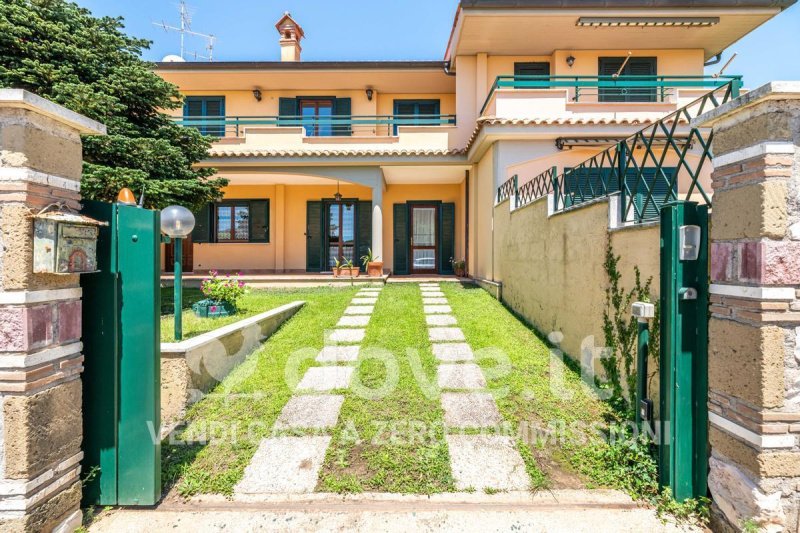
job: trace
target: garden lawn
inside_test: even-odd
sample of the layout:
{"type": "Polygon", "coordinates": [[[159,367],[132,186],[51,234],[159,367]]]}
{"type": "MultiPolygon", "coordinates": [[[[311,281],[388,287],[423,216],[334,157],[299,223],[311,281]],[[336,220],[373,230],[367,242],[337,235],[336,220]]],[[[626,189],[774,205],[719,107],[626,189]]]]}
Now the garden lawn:
{"type": "MultiPolygon", "coordinates": [[[[187,339],[213,330],[218,328],[297,300],[304,300],[311,295],[317,295],[319,291],[313,288],[250,290],[239,302],[237,314],[233,316],[214,318],[198,318],[190,308],[194,302],[205,299],[199,289],[184,288],[183,294],[184,310],[182,315],[183,331],[183,338],[187,339]]],[[[161,316],[161,342],[174,342],[174,314],[167,314],[161,316]]],[[[173,309],[172,301],[173,295],[172,287],[165,287],[161,289],[162,309],[167,309],[171,313],[173,309]]]]}
{"type": "Polygon", "coordinates": [[[297,370],[301,377],[323,345],[323,332],[335,325],[358,289],[350,287],[342,288],[325,287],[291,290],[271,290],[254,292],[247,297],[253,302],[261,302],[265,310],[294,300],[304,300],[307,304],[206,397],[188,410],[186,427],[162,444],[162,480],[166,487],[175,483],[180,494],[218,493],[230,495],[257,448],[261,438],[269,435],[271,427],[292,393],[284,376],[285,368],[292,355],[303,349],[306,357],[297,370]]]}
{"type": "Polygon", "coordinates": [[[565,355],[566,364],[556,360],[553,366],[559,370],[562,386],[551,387],[551,359],[550,348],[534,331],[484,290],[474,285],[451,283],[441,283],[442,288],[453,310],[454,315],[486,376],[490,390],[507,392],[496,396],[498,407],[505,420],[511,423],[515,434],[519,434],[520,425],[527,426],[527,434],[542,437],[517,441],[534,487],[565,488],[580,488],[591,482],[576,472],[574,467],[576,454],[580,454],[582,446],[592,446],[597,444],[590,440],[585,442],[558,440],[555,436],[576,435],[569,428],[604,427],[611,414],[610,410],[581,380],[579,370],[565,355]],[[511,368],[500,368],[492,357],[481,357],[481,350],[496,349],[506,355],[511,368]],[[547,431],[554,428],[559,432],[549,436],[547,431]]]}

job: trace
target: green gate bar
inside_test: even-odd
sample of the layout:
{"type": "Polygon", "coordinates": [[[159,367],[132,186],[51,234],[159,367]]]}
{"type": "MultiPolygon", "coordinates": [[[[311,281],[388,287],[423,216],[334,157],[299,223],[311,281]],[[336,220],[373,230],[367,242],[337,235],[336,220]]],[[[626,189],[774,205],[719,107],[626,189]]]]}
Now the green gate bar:
{"type": "MultiPolygon", "coordinates": [[[[670,488],[676,501],[707,495],[708,449],[708,260],[708,206],[692,202],[680,201],[666,204],[661,211],[661,303],[660,416],[659,479],[661,486],[670,488]],[[681,228],[699,226],[700,233],[696,248],[696,259],[688,258],[681,259],[681,228]]],[[[691,249],[687,246],[684,253],[690,255],[691,249]]]]}

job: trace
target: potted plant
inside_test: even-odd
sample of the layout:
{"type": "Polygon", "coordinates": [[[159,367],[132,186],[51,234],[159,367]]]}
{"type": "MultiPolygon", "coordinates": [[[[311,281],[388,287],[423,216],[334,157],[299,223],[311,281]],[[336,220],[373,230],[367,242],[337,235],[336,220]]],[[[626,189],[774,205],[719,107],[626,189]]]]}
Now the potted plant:
{"type": "Polygon", "coordinates": [[[450,261],[452,265],[454,272],[457,277],[466,277],[466,265],[465,260],[456,260],[451,257],[450,261]]]}
{"type": "Polygon", "coordinates": [[[373,255],[371,248],[368,248],[368,253],[361,257],[361,261],[364,266],[368,276],[371,277],[381,277],[383,274],[383,263],[380,258],[373,255]]]}
{"type": "Polygon", "coordinates": [[[339,259],[335,259],[334,262],[335,264],[333,272],[335,277],[358,277],[360,272],[359,268],[355,267],[353,263],[350,259],[341,258],[341,262],[339,259]]]}
{"type": "Polygon", "coordinates": [[[206,298],[192,305],[192,309],[197,316],[203,318],[209,318],[229,316],[236,314],[238,301],[246,292],[245,283],[239,279],[239,275],[220,277],[217,271],[210,271],[210,277],[203,280],[201,284],[201,291],[206,298]]]}

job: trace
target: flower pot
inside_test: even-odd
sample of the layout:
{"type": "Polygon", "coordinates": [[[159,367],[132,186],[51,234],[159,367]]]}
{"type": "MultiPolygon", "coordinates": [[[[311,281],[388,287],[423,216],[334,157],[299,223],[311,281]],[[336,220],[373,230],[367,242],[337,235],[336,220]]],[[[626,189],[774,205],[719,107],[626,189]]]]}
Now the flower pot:
{"type": "Polygon", "coordinates": [[[464,268],[455,268],[455,275],[458,277],[466,277],[466,272],[464,268]]]}
{"type": "Polygon", "coordinates": [[[237,311],[234,305],[227,302],[223,302],[210,300],[201,300],[192,305],[192,309],[196,316],[203,318],[210,318],[223,317],[235,315],[237,311]]]}
{"type": "Polygon", "coordinates": [[[367,275],[370,277],[381,277],[383,274],[383,263],[384,262],[380,261],[367,262],[367,275]]]}
{"type": "Polygon", "coordinates": [[[335,277],[359,277],[360,270],[355,267],[351,268],[343,267],[338,268],[334,268],[333,273],[335,277]]]}

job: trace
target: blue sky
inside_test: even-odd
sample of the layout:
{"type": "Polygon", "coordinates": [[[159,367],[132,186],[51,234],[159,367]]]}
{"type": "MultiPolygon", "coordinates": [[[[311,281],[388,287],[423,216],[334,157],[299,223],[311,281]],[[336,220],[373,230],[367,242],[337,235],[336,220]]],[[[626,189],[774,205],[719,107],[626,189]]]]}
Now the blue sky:
{"type": "MultiPolygon", "coordinates": [[[[214,54],[216,60],[278,60],[279,52],[274,24],[286,10],[290,11],[307,32],[302,55],[305,60],[339,60],[442,59],[458,0],[188,0],[195,31],[215,34],[218,38],[214,54]]],[[[734,52],[739,53],[726,74],[744,74],[746,86],[752,88],[771,80],[800,79],[800,6],[795,5],[729,48],[724,55],[724,61],[734,52]]],[[[151,23],[163,21],[175,27],[179,21],[177,0],[76,0],[97,15],[124,16],[127,33],[154,41],[153,47],[144,55],[147,60],[159,60],[165,55],[179,52],[179,39],[176,33],[166,33],[151,23]]],[[[205,55],[205,40],[187,36],[187,50],[205,55]]],[[[718,66],[708,70],[715,73],[718,66]]]]}

